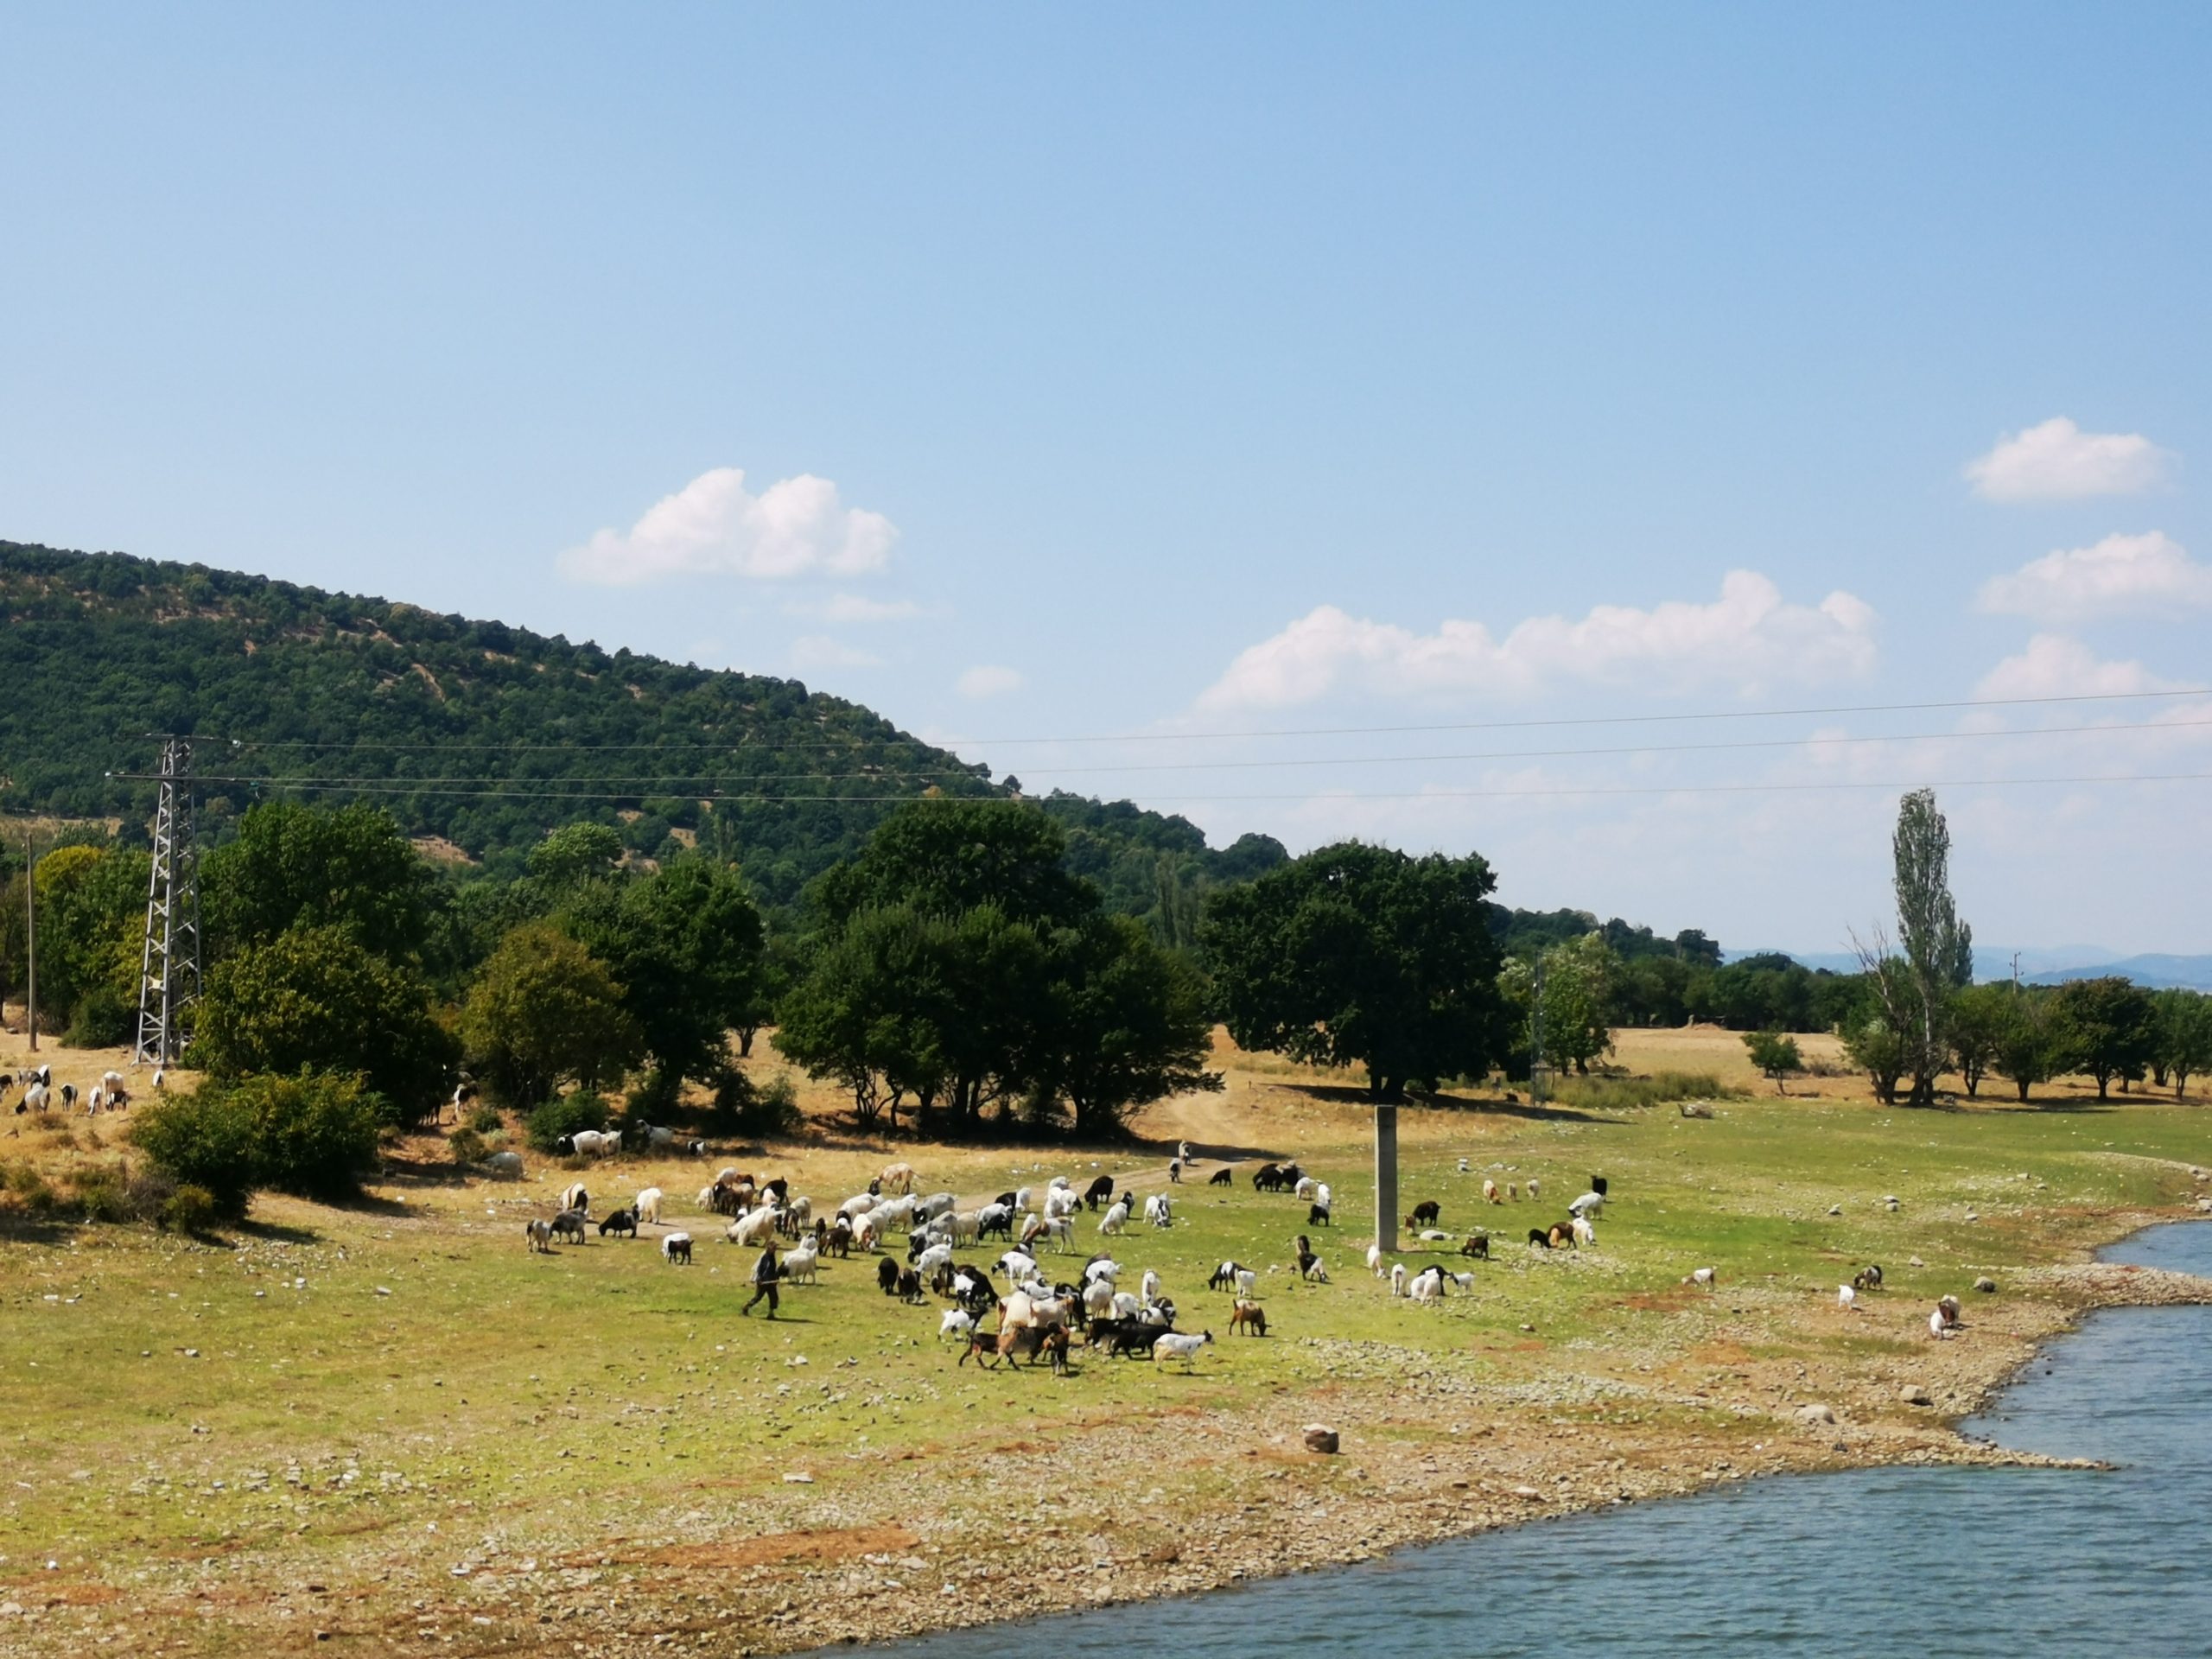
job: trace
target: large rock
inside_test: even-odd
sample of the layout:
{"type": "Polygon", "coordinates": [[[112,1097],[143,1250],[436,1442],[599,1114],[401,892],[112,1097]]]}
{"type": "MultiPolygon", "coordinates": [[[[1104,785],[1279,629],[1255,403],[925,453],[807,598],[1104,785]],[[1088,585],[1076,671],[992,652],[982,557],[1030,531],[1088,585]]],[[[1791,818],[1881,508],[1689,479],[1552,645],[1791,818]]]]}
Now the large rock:
{"type": "Polygon", "coordinates": [[[1834,1427],[1838,1417],[1827,1404],[1816,1402],[1800,1406],[1795,1414],[1797,1421],[1802,1425],[1808,1427],[1834,1427]]]}
{"type": "Polygon", "coordinates": [[[1326,1454],[1336,1454],[1340,1449],[1340,1438],[1337,1431],[1325,1426],[1316,1424],[1307,1426],[1304,1431],[1304,1441],[1308,1449],[1316,1452],[1326,1454]]]}
{"type": "Polygon", "coordinates": [[[1977,1277],[1974,1283],[1974,1288],[1978,1292],[1984,1294],[1994,1294],[1998,1287],[1995,1280],[1986,1276],[1977,1277]]]}
{"type": "Polygon", "coordinates": [[[1929,1390],[1923,1385],[1916,1382],[1905,1386],[1901,1391],[1900,1397],[1904,1403],[1916,1407],[1931,1407],[1934,1402],[1929,1390]]]}

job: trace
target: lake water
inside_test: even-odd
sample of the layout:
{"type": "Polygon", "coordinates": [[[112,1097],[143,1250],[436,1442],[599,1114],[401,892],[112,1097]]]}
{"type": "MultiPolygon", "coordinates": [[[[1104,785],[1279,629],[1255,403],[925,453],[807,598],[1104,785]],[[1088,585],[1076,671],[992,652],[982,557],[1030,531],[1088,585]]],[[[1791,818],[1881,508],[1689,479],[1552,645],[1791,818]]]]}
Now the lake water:
{"type": "MultiPolygon", "coordinates": [[[[879,1649],[903,1659],[1028,1659],[1172,1652],[1180,1659],[1280,1659],[1284,1654],[1369,1652],[1395,1659],[1497,1659],[1581,1651],[1609,1659],[1679,1659],[1684,1656],[1940,1656],[1942,1659],[2087,1655],[2139,1647],[2153,1653],[2212,1654],[2212,1307],[2104,1310],[2053,1345],[1971,1430],[2019,1449],[2114,1463],[2112,1471],[1938,1467],[1764,1478],[1678,1500],[1623,1507],[1402,1552],[1386,1560],[1176,1599],[926,1637],[879,1649]]],[[[2212,1223],[2157,1229],[2109,1251],[2111,1259],[2212,1274],[2212,1223]]]]}

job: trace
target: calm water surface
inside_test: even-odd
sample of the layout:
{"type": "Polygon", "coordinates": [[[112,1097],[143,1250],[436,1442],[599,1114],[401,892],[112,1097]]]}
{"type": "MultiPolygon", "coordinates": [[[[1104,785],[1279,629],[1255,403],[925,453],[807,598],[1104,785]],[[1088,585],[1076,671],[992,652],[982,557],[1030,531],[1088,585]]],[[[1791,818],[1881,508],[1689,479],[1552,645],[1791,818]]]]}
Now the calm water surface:
{"type": "MultiPolygon", "coordinates": [[[[1400,1553],[1388,1560],[1179,1599],[922,1638],[882,1649],[903,1659],[1024,1659],[1168,1652],[1222,1659],[1276,1659],[1287,1653],[1371,1654],[1397,1659],[1491,1659],[1583,1651],[1612,1659],[1677,1659],[1677,1656],[1936,1655],[1948,1659],[2126,1653],[2212,1655],[2212,1307],[2103,1311],[2056,1345],[1971,1429],[2020,1449],[2113,1462],[2113,1471],[1934,1468],[1766,1478],[1686,1499],[1621,1508],[1400,1553]]],[[[2113,1249],[2109,1258],[2212,1274],[2212,1224],[2165,1226],[2113,1249]]]]}

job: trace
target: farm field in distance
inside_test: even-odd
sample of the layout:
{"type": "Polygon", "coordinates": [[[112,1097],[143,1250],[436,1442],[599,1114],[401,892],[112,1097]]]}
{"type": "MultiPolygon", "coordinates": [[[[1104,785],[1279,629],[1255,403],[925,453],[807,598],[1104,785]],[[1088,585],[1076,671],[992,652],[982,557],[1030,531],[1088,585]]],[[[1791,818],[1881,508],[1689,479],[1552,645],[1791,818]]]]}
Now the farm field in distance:
{"type": "MultiPolygon", "coordinates": [[[[1400,1111],[1402,1204],[1434,1198],[1453,1236],[1487,1228],[1495,1262],[1402,1248],[1395,1260],[1472,1268],[1476,1286],[1431,1309],[1394,1299],[1361,1260],[1373,1224],[1368,1109],[1347,1079],[1220,1047],[1229,1087],[1151,1108],[1126,1148],[984,1148],[850,1137],[832,1090],[806,1087],[807,1135],[755,1153],[569,1167],[531,1154],[521,1183],[465,1176],[428,1135],[406,1141],[366,1205],[336,1209],[264,1195],[245,1227],[205,1242],[0,1209],[0,1411],[10,1447],[0,1496],[0,1649],[240,1654],[298,1650],[449,1654],[777,1650],[1186,1588],[1370,1555],[1390,1546],[1757,1472],[1883,1460],[1987,1457],[1946,1427],[2085,1306],[2196,1296],[2200,1281],[2082,1266],[2088,1250],[2151,1220],[2195,1212],[2212,1145],[2201,1105],[2063,1085],[2024,1109],[2002,1097],[1920,1112],[1874,1105],[1825,1037],[1800,1039],[1816,1075],[1779,1098],[1727,1032],[1622,1032],[1616,1057],[1632,1072],[1711,1072],[1733,1090],[1697,1120],[1669,1105],[1618,1109],[1473,1095],[1400,1111]],[[825,1262],[819,1286],[786,1287],[781,1319],[738,1317],[751,1260],[694,1201],[721,1163],[785,1176],[826,1209],[897,1159],[965,1203],[1058,1173],[1160,1191],[1179,1138],[1202,1154],[1165,1233],[1136,1224],[1113,1248],[1126,1276],[1157,1269],[1186,1330],[1215,1332],[1192,1369],[1077,1356],[1068,1377],[957,1365],[938,1313],[885,1298],[868,1258],[825,1262]],[[698,1243],[695,1267],[670,1268],[645,1233],[531,1256],[522,1228],[571,1179],[590,1187],[595,1217],[652,1184],[698,1243]],[[1332,1282],[1300,1286],[1287,1268],[1304,1203],[1205,1182],[1227,1160],[1294,1157],[1335,1189],[1334,1227],[1311,1230],[1332,1282]],[[1604,1173],[1612,1192],[1592,1251],[1539,1253],[1515,1243],[1604,1173]],[[1269,1335],[1230,1337],[1228,1298],[1204,1283],[1224,1257],[1256,1268],[1269,1335]],[[1965,1332],[1937,1344],[1925,1319],[1939,1294],[1967,1299],[1965,1332]],[[1542,1186],[1541,1202],[1484,1205],[1483,1177],[1542,1186]],[[1887,1285],[1841,1311],[1835,1287],[1873,1261],[1887,1285]],[[1342,1433],[1340,1456],[1308,1454],[1300,1431],[1318,1421],[1342,1433]],[[1682,1283],[1712,1265],[1711,1294],[1682,1283]]],[[[118,1121],[55,1129],[10,1117],[0,1165],[52,1172],[116,1154],[118,1121]]],[[[1066,1273],[1099,1244],[1086,1211],[1066,1273]]],[[[61,1052],[57,1077],[111,1062],[61,1052]]]]}

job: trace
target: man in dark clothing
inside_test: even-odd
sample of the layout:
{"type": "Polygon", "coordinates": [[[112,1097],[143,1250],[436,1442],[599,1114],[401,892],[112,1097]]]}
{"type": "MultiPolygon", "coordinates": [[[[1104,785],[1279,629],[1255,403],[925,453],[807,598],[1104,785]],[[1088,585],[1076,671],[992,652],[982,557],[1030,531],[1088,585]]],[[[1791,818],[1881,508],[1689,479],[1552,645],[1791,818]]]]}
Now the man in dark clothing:
{"type": "Polygon", "coordinates": [[[741,1315],[748,1315],[753,1306],[765,1298],[769,1306],[768,1319],[776,1319],[779,1302],[778,1281],[781,1275],[775,1244],[772,1241],[764,1249],[753,1270],[753,1296],[741,1309],[741,1315]]]}

